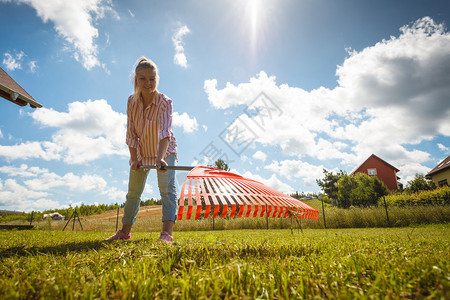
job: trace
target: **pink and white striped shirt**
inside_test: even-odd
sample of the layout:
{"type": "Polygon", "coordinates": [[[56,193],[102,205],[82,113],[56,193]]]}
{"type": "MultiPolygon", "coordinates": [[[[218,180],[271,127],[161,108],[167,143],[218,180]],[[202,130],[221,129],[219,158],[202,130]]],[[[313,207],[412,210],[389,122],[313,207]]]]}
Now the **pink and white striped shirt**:
{"type": "Polygon", "coordinates": [[[171,154],[177,154],[177,146],[172,127],[172,100],[162,93],[158,93],[156,100],[144,109],[142,98],[136,101],[132,95],[128,98],[127,111],[127,122],[126,143],[129,147],[137,149],[137,158],[141,165],[155,165],[158,151],[159,141],[165,138],[169,138],[169,146],[164,158],[171,154]]]}

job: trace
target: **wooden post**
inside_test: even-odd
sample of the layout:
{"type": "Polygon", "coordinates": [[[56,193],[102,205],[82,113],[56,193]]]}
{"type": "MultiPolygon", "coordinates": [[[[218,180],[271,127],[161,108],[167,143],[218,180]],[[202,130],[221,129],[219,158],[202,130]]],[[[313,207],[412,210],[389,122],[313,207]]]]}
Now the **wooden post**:
{"type": "Polygon", "coordinates": [[[322,205],[323,213],[324,225],[325,230],[326,228],[326,221],[324,209],[324,205],[323,196],[321,197],[322,205]]]}
{"type": "Polygon", "coordinates": [[[118,230],[118,226],[119,212],[120,207],[118,207],[117,210],[116,226],[116,233],[118,230]]]}
{"type": "Polygon", "coordinates": [[[390,223],[388,213],[387,205],[385,200],[385,196],[383,196],[384,203],[386,212],[388,227],[390,227],[390,223]]]}
{"type": "Polygon", "coordinates": [[[74,230],[75,222],[76,222],[76,218],[78,217],[78,221],[80,225],[82,231],[83,230],[84,230],[81,223],[77,210],[74,210],[74,211],[67,222],[62,231],[64,231],[67,226],[73,217],[73,225],[72,230],[74,230]]]}

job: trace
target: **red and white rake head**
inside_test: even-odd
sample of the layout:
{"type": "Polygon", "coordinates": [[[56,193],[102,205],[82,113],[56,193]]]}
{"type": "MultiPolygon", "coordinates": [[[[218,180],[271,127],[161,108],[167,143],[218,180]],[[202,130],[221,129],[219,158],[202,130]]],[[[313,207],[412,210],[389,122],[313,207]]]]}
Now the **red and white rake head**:
{"type": "Polygon", "coordinates": [[[259,182],[245,178],[239,175],[210,167],[199,166],[190,171],[182,187],[179,203],[178,220],[181,220],[184,216],[189,220],[194,212],[195,219],[199,219],[203,213],[204,218],[208,218],[213,208],[212,217],[217,218],[221,207],[221,217],[226,217],[230,208],[229,217],[250,217],[264,216],[271,217],[295,217],[309,219],[318,219],[319,212],[315,209],[298,200],[286,195],[259,182]]]}

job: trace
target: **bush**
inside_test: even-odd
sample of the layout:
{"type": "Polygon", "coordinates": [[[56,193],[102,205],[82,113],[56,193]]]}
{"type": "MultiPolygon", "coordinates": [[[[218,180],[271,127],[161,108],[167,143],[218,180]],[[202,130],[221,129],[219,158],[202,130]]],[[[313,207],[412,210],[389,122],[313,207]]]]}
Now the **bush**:
{"type": "Polygon", "coordinates": [[[140,206],[149,206],[158,205],[162,205],[162,201],[161,199],[159,200],[153,198],[143,201],[141,200],[140,206]]]}
{"type": "Polygon", "coordinates": [[[344,175],[337,181],[338,195],[338,201],[339,207],[348,208],[351,206],[361,206],[365,207],[372,206],[377,206],[379,198],[390,193],[384,183],[374,176],[370,176],[364,173],[358,173],[351,175],[344,175]]]}
{"type": "MultiPolygon", "coordinates": [[[[450,187],[442,187],[437,189],[429,191],[421,191],[411,194],[405,193],[398,195],[390,195],[385,197],[387,205],[392,206],[396,206],[419,205],[450,205],[450,187]]],[[[383,201],[382,199],[379,201],[383,201]]]]}
{"type": "Polygon", "coordinates": [[[416,174],[413,180],[409,181],[405,190],[405,192],[410,193],[415,193],[421,191],[435,190],[436,186],[434,182],[426,178],[424,175],[420,174],[416,174]]]}

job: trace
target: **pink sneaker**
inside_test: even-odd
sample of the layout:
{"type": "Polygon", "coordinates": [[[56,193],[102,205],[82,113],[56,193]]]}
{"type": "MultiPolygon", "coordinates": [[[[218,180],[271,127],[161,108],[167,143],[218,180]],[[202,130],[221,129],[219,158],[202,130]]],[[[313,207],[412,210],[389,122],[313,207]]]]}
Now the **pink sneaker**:
{"type": "Polygon", "coordinates": [[[118,230],[117,233],[110,237],[105,239],[106,240],[119,240],[117,239],[127,240],[131,238],[131,233],[125,234],[122,230],[118,230]]]}
{"type": "Polygon", "coordinates": [[[169,243],[173,243],[173,239],[171,235],[168,233],[164,231],[162,232],[161,232],[160,236],[158,240],[159,240],[169,243]]]}

